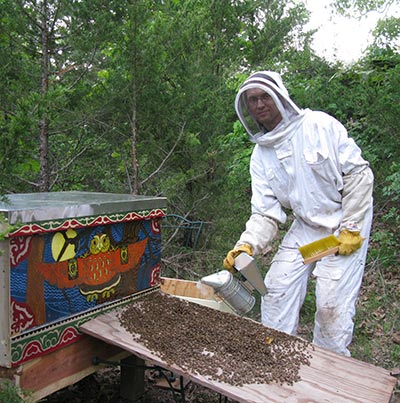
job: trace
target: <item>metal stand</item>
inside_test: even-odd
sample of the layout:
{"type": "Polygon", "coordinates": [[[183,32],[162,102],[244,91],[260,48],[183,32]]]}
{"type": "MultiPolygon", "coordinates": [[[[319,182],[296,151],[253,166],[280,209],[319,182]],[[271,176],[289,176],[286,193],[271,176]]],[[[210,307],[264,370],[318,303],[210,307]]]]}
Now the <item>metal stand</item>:
{"type": "Polygon", "coordinates": [[[174,384],[177,378],[173,372],[157,366],[151,367],[151,369],[155,370],[167,383],[167,385],[161,385],[156,383],[154,384],[156,387],[167,388],[172,392],[174,401],[177,403],[186,403],[185,394],[185,389],[188,384],[189,383],[185,384],[183,376],[179,376],[179,387],[177,388],[174,384]]]}

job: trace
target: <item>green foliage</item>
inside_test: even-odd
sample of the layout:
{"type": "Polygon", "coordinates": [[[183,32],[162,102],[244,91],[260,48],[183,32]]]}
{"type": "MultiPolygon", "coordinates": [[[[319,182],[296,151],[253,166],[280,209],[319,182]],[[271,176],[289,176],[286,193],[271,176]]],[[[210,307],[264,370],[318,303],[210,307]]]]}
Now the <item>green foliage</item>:
{"type": "Polygon", "coordinates": [[[233,126],[233,132],[228,134],[225,136],[220,138],[218,148],[229,156],[230,164],[227,168],[226,181],[226,185],[232,190],[236,189],[246,183],[248,188],[250,185],[250,177],[248,173],[250,158],[253,147],[251,143],[249,142],[247,134],[239,121],[236,121],[233,126]],[[244,174],[246,178],[244,182],[242,178],[244,174]]]}
{"type": "Polygon", "coordinates": [[[388,5],[395,3],[395,0],[334,0],[333,5],[336,11],[343,15],[350,16],[354,16],[359,15],[360,17],[371,11],[376,10],[381,11],[388,7],[388,5]]]}
{"type": "Polygon", "coordinates": [[[25,403],[23,402],[29,403],[31,400],[33,403],[33,399],[30,398],[31,394],[24,391],[14,385],[11,381],[5,380],[0,380],[0,402],[7,403],[25,403]]]}
{"type": "MultiPolygon", "coordinates": [[[[182,178],[182,171],[192,167],[196,177],[208,178],[207,159],[198,157],[213,154],[214,137],[228,133],[232,120],[232,99],[235,91],[225,83],[247,61],[247,67],[263,63],[266,58],[274,58],[291,48],[291,37],[294,30],[299,37],[296,46],[297,50],[303,40],[301,28],[307,17],[304,7],[290,2],[270,2],[266,13],[264,1],[247,0],[242,2],[218,1],[192,2],[188,0],[176,1],[109,1],[106,8],[102,1],[78,2],[49,1],[48,26],[49,63],[48,88],[44,93],[40,84],[44,72],[41,66],[42,36],[38,25],[31,23],[43,17],[36,3],[3,0],[2,42],[6,51],[0,62],[1,75],[7,89],[1,101],[5,119],[0,121],[1,128],[7,139],[1,143],[3,159],[0,164],[5,174],[0,191],[28,191],[37,189],[41,168],[38,164],[39,142],[39,122],[45,116],[49,123],[49,148],[48,159],[51,190],[71,189],[106,190],[131,191],[133,182],[142,183],[141,193],[165,192],[160,186],[164,176],[182,178]],[[183,126],[186,139],[196,134],[198,143],[177,145],[177,153],[185,163],[177,163],[177,158],[165,160],[183,126]],[[139,160],[139,173],[133,170],[131,150],[136,150],[139,160]],[[185,149],[203,149],[193,160],[193,152],[186,153],[185,149]],[[11,163],[13,157],[23,163],[19,165],[11,163]],[[120,155],[110,161],[109,155],[120,155]],[[17,16],[24,19],[16,24],[17,16]],[[20,61],[10,65],[9,60],[20,61]]],[[[198,188],[188,174],[187,187],[192,192],[191,201],[181,209],[191,209],[194,200],[205,197],[204,181],[198,188]]],[[[168,192],[168,197],[173,199],[175,195],[168,192]]]]}
{"type": "Polygon", "coordinates": [[[397,162],[393,162],[389,174],[386,178],[386,186],[384,186],[381,193],[395,204],[399,201],[400,197],[400,164],[397,162]]]}
{"type": "Polygon", "coordinates": [[[2,214],[0,214],[0,241],[1,241],[7,238],[8,234],[9,234],[19,227],[19,225],[17,224],[10,225],[8,222],[7,218],[2,214]]]}
{"type": "Polygon", "coordinates": [[[393,51],[395,54],[396,44],[397,46],[399,41],[400,35],[400,18],[391,17],[383,20],[379,20],[373,32],[375,40],[372,48],[382,48],[387,50],[385,51],[393,51]]]}

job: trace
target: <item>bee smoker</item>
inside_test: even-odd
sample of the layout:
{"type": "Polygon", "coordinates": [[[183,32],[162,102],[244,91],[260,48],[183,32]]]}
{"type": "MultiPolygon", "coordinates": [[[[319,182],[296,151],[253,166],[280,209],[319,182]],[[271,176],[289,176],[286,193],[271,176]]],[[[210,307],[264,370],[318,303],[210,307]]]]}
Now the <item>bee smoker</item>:
{"type": "Polygon", "coordinates": [[[225,270],[206,276],[201,279],[201,283],[212,287],[217,295],[229,306],[240,315],[244,315],[253,308],[256,300],[252,293],[256,289],[263,297],[267,292],[266,287],[253,257],[245,253],[241,253],[235,260],[234,267],[240,275],[239,277],[234,276],[231,272],[225,270]]]}

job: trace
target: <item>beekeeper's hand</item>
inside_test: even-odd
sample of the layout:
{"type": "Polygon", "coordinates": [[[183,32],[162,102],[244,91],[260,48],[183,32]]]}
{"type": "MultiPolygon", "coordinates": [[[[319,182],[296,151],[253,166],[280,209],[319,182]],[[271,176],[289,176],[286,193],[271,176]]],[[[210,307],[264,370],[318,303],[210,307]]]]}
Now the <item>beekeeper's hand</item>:
{"type": "Polygon", "coordinates": [[[236,257],[243,252],[244,252],[252,256],[253,252],[252,247],[247,244],[243,244],[238,246],[234,249],[228,252],[226,257],[223,262],[223,266],[224,268],[232,273],[235,273],[236,271],[234,267],[234,262],[236,257]]]}
{"type": "Polygon", "coordinates": [[[338,239],[340,243],[338,253],[341,255],[349,255],[354,252],[360,248],[365,238],[361,236],[359,231],[341,230],[340,235],[339,233],[338,239]]]}

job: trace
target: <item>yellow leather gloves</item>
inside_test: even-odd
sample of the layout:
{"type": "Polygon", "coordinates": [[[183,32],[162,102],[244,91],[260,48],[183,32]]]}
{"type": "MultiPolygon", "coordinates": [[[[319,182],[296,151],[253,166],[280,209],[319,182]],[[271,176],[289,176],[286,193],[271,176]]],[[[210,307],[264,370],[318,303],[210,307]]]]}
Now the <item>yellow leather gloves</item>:
{"type": "Polygon", "coordinates": [[[338,253],[341,255],[349,255],[354,252],[360,248],[365,238],[361,236],[359,231],[342,230],[339,235],[338,239],[340,243],[338,253]]]}
{"type": "Polygon", "coordinates": [[[232,273],[235,273],[236,271],[234,267],[234,262],[236,257],[243,252],[248,254],[248,255],[252,256],[253,252],[252,247],[247,244],[243,244],[228,252],[226,257],[223,262],[223,266],[224,268],[232,273]]]}

